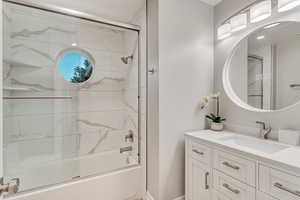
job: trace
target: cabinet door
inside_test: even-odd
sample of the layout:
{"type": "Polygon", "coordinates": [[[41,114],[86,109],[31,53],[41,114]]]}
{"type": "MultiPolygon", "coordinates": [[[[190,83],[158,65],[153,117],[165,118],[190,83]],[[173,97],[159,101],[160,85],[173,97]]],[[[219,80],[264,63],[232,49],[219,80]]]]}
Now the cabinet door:
{"type": "Polygon", "coordinates": [[[257,198],[255,199],[260,200],[276,200],[278,199],[272,198],[272,197],[268,195],[258,191],[257,194],[257,198]]]}
{"type": "Polygon", "coordinates": [[[210,171],[207,166],[196,160],[189,158],[188,157],[187,168],[187,200],[210,200],[210,185],[211,181],[210,178],[211,176],[210,171]]]}

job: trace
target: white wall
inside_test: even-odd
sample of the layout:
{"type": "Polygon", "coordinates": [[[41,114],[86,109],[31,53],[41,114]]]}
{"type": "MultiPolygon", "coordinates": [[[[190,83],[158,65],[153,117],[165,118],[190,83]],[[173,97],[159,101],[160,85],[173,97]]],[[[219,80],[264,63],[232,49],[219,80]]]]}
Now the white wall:
{"type": "MultiPolygon", "coordinates": [[[[230,54],[235,45],[247,34],[251,31],[258,27],[275,21],[282,20],[293,20],[300,21],[300,9],[298,8],[293,10],[285,13],[280,14],[276,13],[270,18],[259,23],[253,24],[249,26],[246,30],[232,35],[231,37],[224,40],[220,41],[215,40],[215,91],[223,91],[221,103],[221,111],[226,118],[228,119],[226,123],[229,125],[240,126],[247,126],[255,129],[250,129],[256,132],[258,127],[254,122],[258,120],[265,121],[270,123],[274,130],[281,128],[291,128],[300,129],[299,117],[300,105],[295,106],[291,108],[281,112],[271,113],[261,113],[251,112],[247,110],[243,109],[236,105],[228,98],[224,92],[222,82],[222,75],[223,67],[227,58],[230,54]]],[[[222,21],[240,9],[254,1],[255,0],[225,0],[215,7],[215,25],[216,27],[222,23],[222,21]]],[[[215,33],[215,39],[216,37],[216,31],[215,33]]]]}
{"type": "Polygon", "coordinates": [[[184,194],[184,132],[188,129],[199,129],[204,128],[205,124],[204,112],[199,109],[199,104],[204,96],[208,95],[212,91],[213,83],[213,9],[210,5],[205,4],[198,0],[186,0],[183,4],[182,0],[164,0],[159,2],[159,72],[159,118],[160,122],[159,133],[159,140],[160,150],[159,154],[160,174],[160,200],[170,200],[175,198],[184,194]]]}
{"type": "Polygon", "coordinates": [[[249,101],[248,100],[248,81],[247,83],[248,75],[248,44],[247,40],[243,40],[239,45],[232,59],[232,64],[230,70],[230,79],[232,87],[235,92],[239,98],[245,102],[249,101]]]}
{"type": "Polygon", "coordinates": [[[276,44],[277,50],[277,65],[278,75],[277,102],[278,108],[282,108],[287,106],[292,105],[298,102],[300,98],[300,94],[299,90],[290,88],[290,84],[294,84],[300,81],[299,77],[300,71],[299,65],[300,61],[299,52],[300,41],[298,37],[294,38],[288,39],[283,42],[276,44]]]}
{"type": "Polygon", "coordinates": [[[148,75],[148,86],[147,93],[148,91],[147,114],[148,115],[147,122],[147,190],[152,196],[156,200],[158,199],[159,187],[159,148],[159,119],[158,112],[159,108],[158,93],[159,88],[158,65],[159,59],[158,36],[158,0],[148,0],[147,3],[148,27],[147,32],[148,30],[147,38],[148,36],[147,50],[147,64],[148,70],[153,69],[155,70],[155,73],[148,75]]]}
{"type": "MultiPolygon", "coordinates": [[[[150,191],[150,193],[157,192],[151,196],[159,196],[154,200],[171,200],[184,195],[184,131],[191,129],[203,129],[205,126],[204,111],[201,111],[199,107],[203,97],[212,92],[213,82],[213,7],[206,4],[198,0],[164,0],[159,2],[159,35],[159,70],[158,74],[159,78],[159,116],[159,132],[150,132],[148,128],[148,137],[158,135],[159,144],[152,144],[159,148],[159,170],[158,174],[148,174],[148,177],[159,176],[158,182],[148,182],[148,189],[154,188],[153,184],[159,185],[158,191],[150,191]]],[[[148,171],[155,172],[155,170],[148,169],[148,171]]],[[[151,87],[151,81],[148,86],[151,87]]]]}

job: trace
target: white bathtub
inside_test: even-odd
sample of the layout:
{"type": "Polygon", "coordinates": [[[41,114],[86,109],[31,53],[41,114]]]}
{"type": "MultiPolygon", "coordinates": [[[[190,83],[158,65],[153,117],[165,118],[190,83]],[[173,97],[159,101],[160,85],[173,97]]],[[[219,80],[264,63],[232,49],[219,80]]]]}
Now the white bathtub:
{"type": "Polygon", "coordinates": [[[75,180],[79,179],[83,177],[89,177],[95,175],[104,174],[131,167],[138,165],[138,157],[132,155],[136,155],[137,147],[135,147],[132,152],[125,152],[121,154],[119,149],[112,150],[84,156],[61,160],[56,160],[45,162],[41,162],[37,159],[33,161],[27,162],[29,161],[23,163],[25,164],[15,165],[7,168],[5,172],[5,182],[7,182],[11,179],[16,178],[20,178],[20,184],[19,191],[27,191],[33,188],[38,188],[41,186],[46,186],[68,181],[75,180]]]}
{"type": "Polygon", "coordinates": [[[16,196],[8,198],[8,200],[132,200],[141,199],[144,194],[143,182],[143,169],[141,166],[137,166],[126,169],[121,170],[103,175],[87,178],[80,180],[54,186],[29,192],[21,193],[16,196]]]}

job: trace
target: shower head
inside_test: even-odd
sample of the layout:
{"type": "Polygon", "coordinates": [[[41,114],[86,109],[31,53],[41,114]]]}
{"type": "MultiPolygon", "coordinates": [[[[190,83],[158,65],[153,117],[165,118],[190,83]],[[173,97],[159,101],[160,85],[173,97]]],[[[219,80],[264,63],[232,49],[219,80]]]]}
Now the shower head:
{"type": "Polygon", "coordinates": [[[129,60],[133,60],[133,57],[135,56],[131,55],[126,57],[121,57],[121,59],[124,64],[128,64],[129,62],[129,60]]]}

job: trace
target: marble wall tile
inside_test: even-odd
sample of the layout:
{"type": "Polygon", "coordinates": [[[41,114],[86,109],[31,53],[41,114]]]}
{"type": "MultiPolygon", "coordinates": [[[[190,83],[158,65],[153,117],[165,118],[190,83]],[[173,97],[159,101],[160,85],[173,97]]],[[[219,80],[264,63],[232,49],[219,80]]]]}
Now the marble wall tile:
{"type": "MultiPolygon", "coordinates": [[[[72,96],[71,100],[4,100],[5,170],[6,178],[20,177],[22,182],[22,189],[28,189],[38,186],[61,182],[63,180],[69,180],[79,175],[84,176],[107,172],[127,166],[138,164],[139,137],[138,104],[137,100],[139,85],[138,79],[139,71],[142,75],[141,80],[141,113],[145,113],[146,79],[146,73],[145,69],[138,70],[137,33],[88,22],[73,18],[17,6],[12,6],[7,14],[5,29],[5,52],[4,74],[5,96],[72,96]],[[90,79],[82,84],[73,84],[63,79],[59,71],[58,58],[61,52],[72,47],[73,43],[77,43],[77,47],[91,54],[95,62],[93,73],[90,79]],[[134,54],[134,59],[126,65],[121,61],[121,57],[134,54]],[[133,151],[120,154],[120,147],[133,146],[133,151]],[[131,131],[134,135],[134,142],[126,142],[125,137],[131,131]]],[[[141,115],[141,125],[145,133],[145,115],[141,115]]]]}
{"type": "MultiPolygon", "coordinates": [[[[63,113],[32,115],[19,115],[21,116],[11,115],[4,118],[5,143],[16,142],[20,140],[27,140],[38,139],[48,137],[59,137],[67,135],[78,134],[98,133],[104,129],[116,131],[126,130],[133,121],[127,114],[128,112],[124,109],[120,110],[110,110],[102,112],[97,112],[63,113]]],[[[130,128],[136,128],[135,125],[130,128]]]]}
{"type": "Polygon", "coordinates": [[[90,112],[116,110],[120,110],[124,108],[124,104],[123,95],[121,92],[100,92],[80,91],[75,94],[55,91],[56,92],[45,92],[41,93],[31,92],[18,92],[17,91],[18,95],[14,95],[10,94],[10,96],[24,96],[30,97],[30,95],[41,96],[59,96],[64,95],[72,97],[72,99],[43,99],[41,100],[37,99],[33,100],[29,99],[6,100],[6,105],[4,109],[5,116],[22,115],[36,115],[47,114],[79,112],[90,112]]]}
{"type": "Polygon", "coordinates": [[[6,155],[10,155],[6,159],[6,163],[7,169],[22,168],[26,166],[32,166],[37,165],[41,163],[53,160],[60,160],[66,158],[74,157],[77,153],[78,149],[78,139],[79,139],[78,135],[73,135],[57,138],[46,138],[31,140],[26,140],[7,144],[4,148],[6,155]]]}

